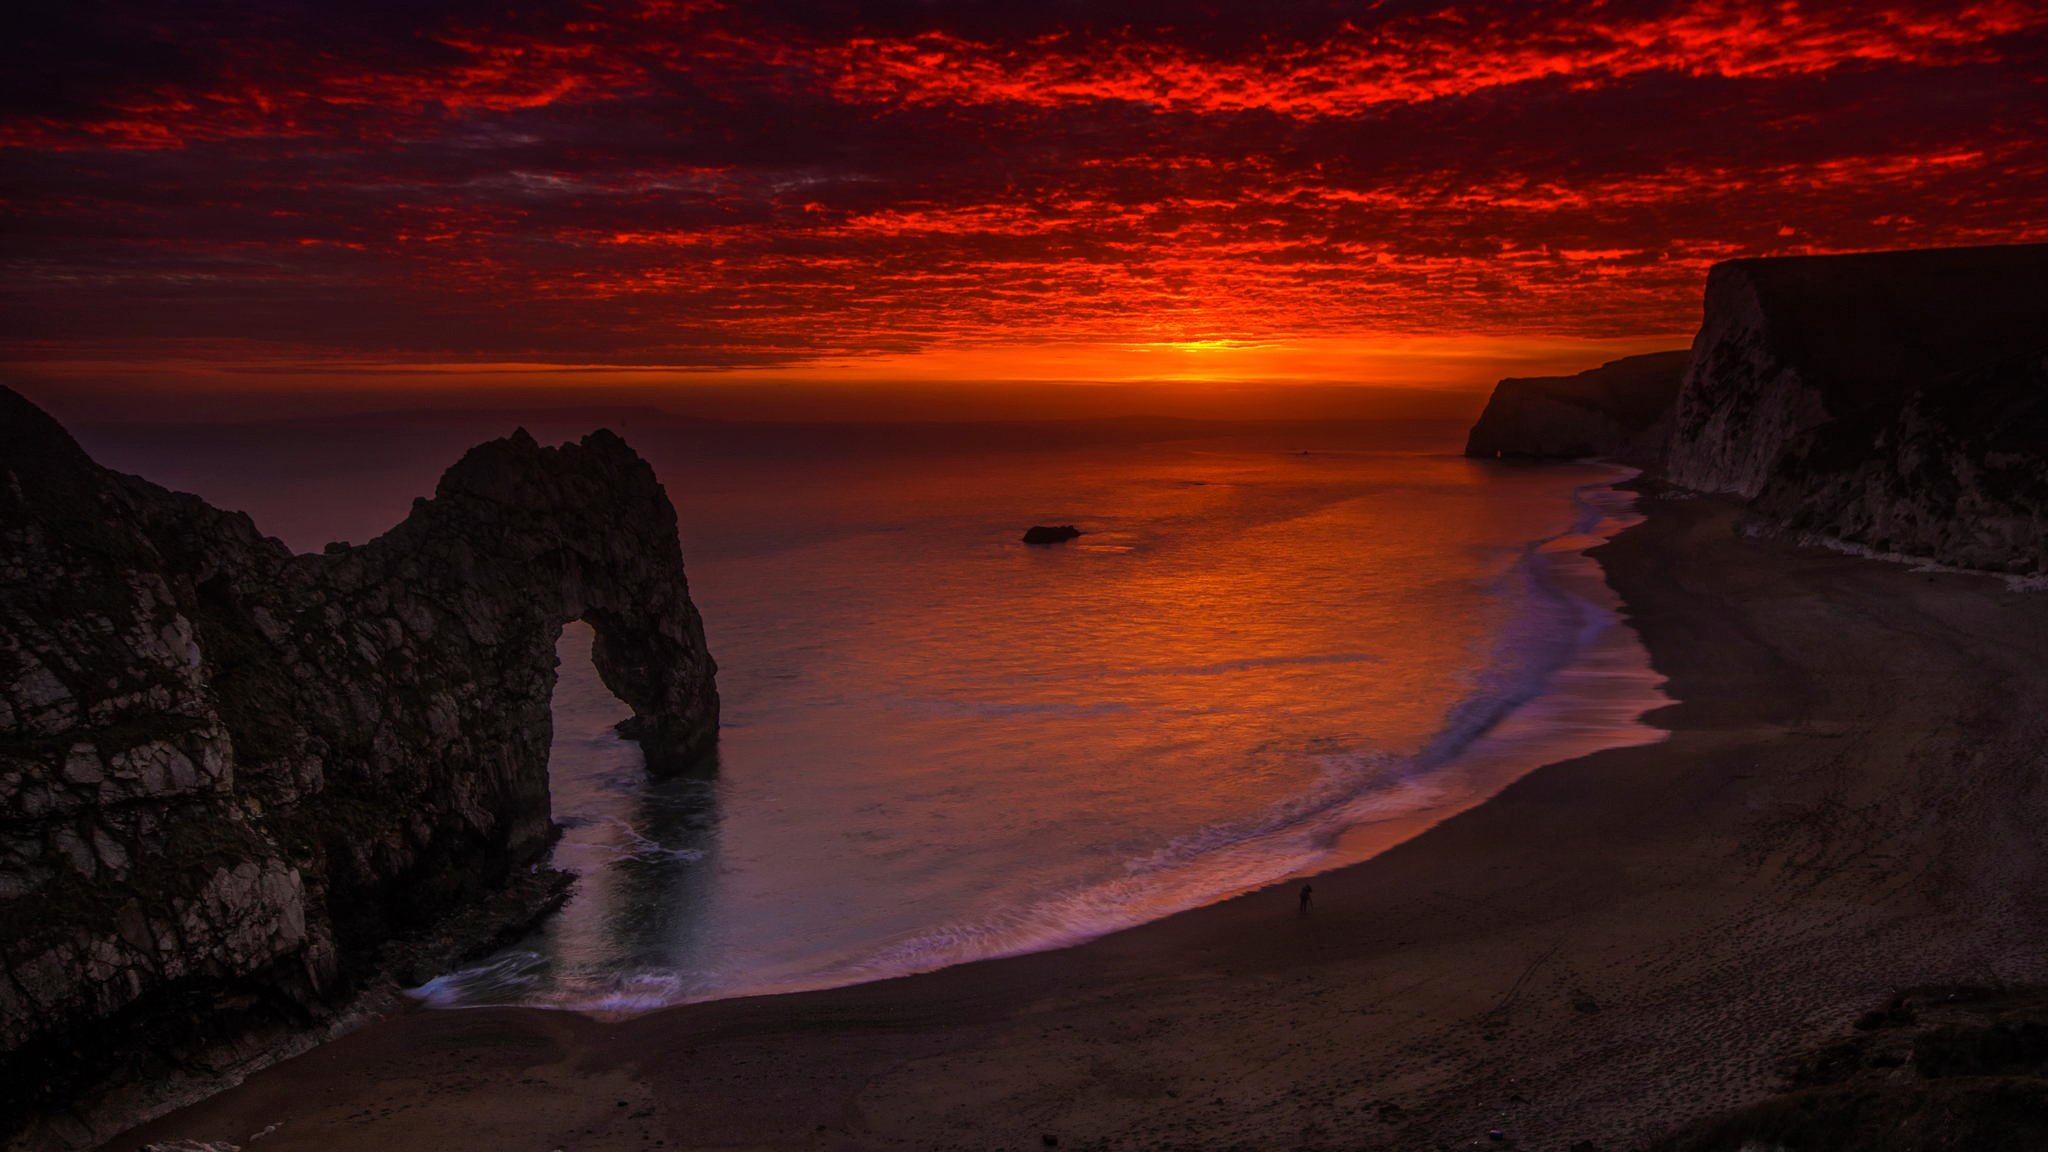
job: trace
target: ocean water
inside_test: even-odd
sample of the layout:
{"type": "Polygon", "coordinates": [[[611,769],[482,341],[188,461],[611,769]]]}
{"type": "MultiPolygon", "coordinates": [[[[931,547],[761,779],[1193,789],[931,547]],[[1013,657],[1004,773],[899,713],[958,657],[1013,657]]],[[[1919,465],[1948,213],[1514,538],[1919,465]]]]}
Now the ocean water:
{"type": "MultiPolygon", "coordinates": [[[[841,984],[1067,944],[1367,856],[1483,799],[1534,766],[1594,748],[1656,739],[1636,718],[1663,697],[1584,548],[1630,522],[1629,498],[1609,487],[1622,474],[1596,465],[1514,469],[1460,458],[1458,429],[1424,425],[841,428],[675,425],[648,418],[624,431],[655,463],[678,507],[690,579],[717,660],[725,720],[716,775],[654,782],[611,726],[627,714],[590,668],[588,628],[573,624],[562,636],[549,781],[561,838],[552,861],[581,877],[572,900],[525,941],[416,990],[429,1005],[532,1004],[601,1011],[841,984]],[[1073,522],[1087,534],[1067,545],[1023,546],[1024,527],[1073,522]]],[[[471,434],[465,426],[382,437],[368,460],[322,435],[323,451],[241,453],[236,467],[187,465],[186,484],[302,548],[367,536],[394,519],[471,434]]],[[[115,456],[138,445],[108,432],[115,456]]]]}

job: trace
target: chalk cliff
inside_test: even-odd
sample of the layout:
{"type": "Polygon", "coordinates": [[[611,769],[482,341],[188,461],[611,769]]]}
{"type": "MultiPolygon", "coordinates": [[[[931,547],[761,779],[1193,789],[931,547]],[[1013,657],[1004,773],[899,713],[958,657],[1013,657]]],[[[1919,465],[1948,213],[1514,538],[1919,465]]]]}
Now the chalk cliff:
{"type": "Polygon", "coordinates": [[[686,585],[673,508],[649,465],[607,431],[553,449],[521,433],[470,450],[393,531],[364,545],[296,556],[245,517],[96,465],[57,423],[17,394],[0,388],[0,1114],[19,1117],[107,1072],[106,1057],[163,1061],[262,1022],[315,1020],[372,971],[379,948],[528,873],[552,839],[547,772],[556,640],[565,621],[588,620],[598,637],[593,658],[606,684],[629,705],[652,771],[678,772],[711,754],[719,716],[713,664],[686,585]]]}
{"type": "Polygon", "coordinates": [[[1946,377],[1908,394],[1897,410],[1875,419],[1835,419],[1792,439],[1750,506],[1765,524],[1863,545],[1879,552],[1927,557],[1960,567],[2026,575],[2048,573],[2048,354],[2035,354],[1946,377]]]}
{"type": "Polygon", "coordinates": [[[1474,457],[1567,459],[1601,457],[1636,466],[1648,466],[1660,459],[1669,430],[1669,418],[1689,354],[1682,350],[1624,358],[1569,377],[1508,378],[1499,382],[1468,438],[1465,454],[1474,457]]]}
{"type": "Polygon", "coordinates": [[[1646,467],[1672,485],[1747,501],[1751,527],[1808,534],[1965,567],[2022,574],[2048,570],[2048,245],[2009,246],[1730,261],[1713,267],[1708,276],[1703,323],[1689,353],[1632,358],[1575,377],[1502,381],[1468,440],[1468,455],[1543,457],[1605,456],[1646,467]]]}
{"type": "Polygon", "coordinates": [[[1710,270],[1704,319],[1674,409],[1664,477],[1675,485],[1745,498],[1762,523],[1968,567],[2015,572],[2048,572],[2048,397],[2041,360],[2048,352],[2048,244],[1732,261],[1710,270]]]}

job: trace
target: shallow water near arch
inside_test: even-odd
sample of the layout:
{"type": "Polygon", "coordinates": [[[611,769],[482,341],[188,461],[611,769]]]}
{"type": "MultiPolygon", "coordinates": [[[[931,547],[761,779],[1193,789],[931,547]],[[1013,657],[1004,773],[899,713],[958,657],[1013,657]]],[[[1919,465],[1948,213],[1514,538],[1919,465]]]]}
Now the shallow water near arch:
{"type": "Polygon", "coordinates": [[[809,455],[799,470],[775,452],[656,456],[680,511],[693,588],[718,659],[726,722],[716,776],[653,782],[610,726],[626,714],[589,667],[587,630],[564,633],[550,774],[555,815],[565,831],[552,862],[581,876],[572,901],[523,942],[416,991],[437,1007],[516,1003],[605,1011],[841,984],[1071,943],[1371,854],[1487,796],[1536,765],[1596,748],[1657,738],[1635,718],[1663,697],[1584,549],[1628,522],[1628,497],[1607,487],[1618,473],[1588,465],[1519,470],[1462,459],[1440,431],[1353,425],[1319,434],[1199,436],[1134,443],[809,455]],[[1087,535],[1049,548],[1021,544],[1023,527],[1073,521],[1087,535]]]}

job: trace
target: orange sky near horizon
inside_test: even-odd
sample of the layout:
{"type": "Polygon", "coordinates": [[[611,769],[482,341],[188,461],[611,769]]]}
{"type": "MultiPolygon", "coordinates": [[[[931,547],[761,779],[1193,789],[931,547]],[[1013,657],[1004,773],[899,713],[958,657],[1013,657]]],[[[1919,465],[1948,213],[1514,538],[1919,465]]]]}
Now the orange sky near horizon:
{"type": "Polygon", "coordinates": [[[57,7],[20,17],[0,91],[1,259],[0,360],[9,376],[80,408],[110,410],[157,395],[345,394],[387,404],[394,396],[599,391],[680,397],[718,386],[1122,384],[1180,389],[1335,384],[1473,390],[1503,375],[1563,372],[1688,340],[1708,266],[1728,257],[2048,239],[2048,7],[2018,0],[1887,0],[1857,6],[1789,0],[1585,0],[1575,3],[1016,4],[599,2],[512,9],[478,3],[267,6],[239,0],[57,7]]]}

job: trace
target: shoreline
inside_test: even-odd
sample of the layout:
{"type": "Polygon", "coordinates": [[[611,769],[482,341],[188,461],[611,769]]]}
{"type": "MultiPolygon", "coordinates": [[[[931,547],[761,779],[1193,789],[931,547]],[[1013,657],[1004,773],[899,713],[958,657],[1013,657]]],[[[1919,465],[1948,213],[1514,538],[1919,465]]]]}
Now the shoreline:
{"type": "Polygon", "coordinates": [[[176,1138],[242,1142],[267,1129],[260,1148],[557,1147],[1027,1147],[1054,1135],[1063,1147],[1403,1147],[1482,1139],[1494,1127],[1529,1149],[1636,1140],[1768,1092],[1777,1056],[1835,1028],[1896,987],[1943,978],[2040,978],[2048,851],[2034,836],[2048,803],[2032,796],[2048,725],[2028,704],[2048,683],[2048,603],[2007,592],[1989,577],[1918,573],[1733,533],[1734,511],[1718,502],[1642,497],[1645,520],[1594,551],[1676,701],[1648,717],[1671,738],[1545,765],[1484,802],[1369,860],[1320,875],[1316,914],[1296,918],[1289,891],[1266,889],[1079,945],[832,990],[686,1005],[615,1022],[527,1008],[403,1013],[252,1076],[240,1087],[115,1139],[111,1149],[176,1138]]]}
{"type": "MultiPolygon", "coordinates": [[[[1116,911],[1081,925],[1048,911],[995,941],[978,939],[937,957],[894,940],[790,979],[753,981],[714,995],[668,997],[620,990],[524,1001],[469,999],[448,990],[506,963],[505,951],[488,952],[403,994],[426,1009],[440,1011],[516,1008],[572,1012],[614,1022],[689,1004],[839,989],[972,963],[1069,948],[1280,884],[1356,864],[1490,799],[1507,785],[1545,764],[1597,751],[1663,740],[1664,733],[1641,722],[1642,716],[1671,702],[1590,550],[1641,520],[1632,487],[1639,469],[1603,465],[1611,474],[1559,492],[1560,519],[1551,533],[1526,541],[1498,579],[1528,586],[1528,590],[1501,594],[1525,601],[1499,634],[1469,693],[1442,717],[1439,729],[1418,748],[1401,756],[1408,770],[1391,779],[1363,780],[1309,807],[1311,793],[1285,794],[1226,823],[1189,830],[1196,835],[1226,828],[1257,829],[1175,865],[1179,880],[1131,895],[1116,911]],[[1294,841],[1301,846],[1265,864],[1249,882],[1243,858],[1294,841]],[[1524,661],[1537,668],[1533,685],[1503,698],[1495,683],[1522,684],[1524,661]],[[1532,623],[1543,612],[1561,612],[1571,621],[1570,628],[1532,623]],[[1201,873],[1229,872],[1230,883],[1200,882],[1201,873]],[[914,963],[895,958],[921,953],[914,963]],[[1468,722],[1475,710],[1485,722],[1468,722]]],[[[1116,882],[1105,879],[1091,886],[1042,892],[1034,911],[1110,893],[1116,882]]],[[[979,921],[930,923],[922,931],[935,935],[979,921]]]]}
{"type": "Polygon", "coordinates": [[[1427,786],[1446,776],[1462,782],[1451,802],[1421,805],[1382,819],[1360,819],[1341,830],[1328,855],[1278,882],[1318,876],[1360,864],[1468,810],[1488,802],[1513,783],[1546,765],[1604,751],[1662,742],[1668,734],[1644,721],[1649,714],[1673,703],[1639,636],[1627,621],[1622,604],[1592,552],[1644,520],[1636,487],[1641,470],[1615,465],[1615,477],[1575,488],[1569,499],[1581,518],[1556,535],[1530,542],[1530,560],[1548,567],[1544,577],[1558,585],[1553,593],[1596,617],[1581,621],[1570,657],[1543,676],[1540,691],[1516,704],[1419,781],[1427,786]],[[1614,504],[1598,499],[1598,493],[1620,497],[1614,504]]]}

